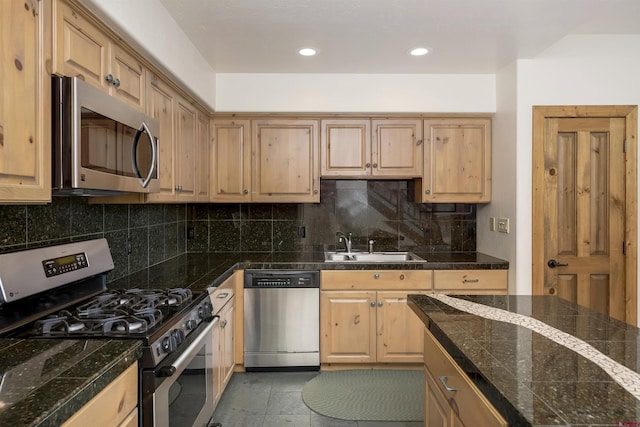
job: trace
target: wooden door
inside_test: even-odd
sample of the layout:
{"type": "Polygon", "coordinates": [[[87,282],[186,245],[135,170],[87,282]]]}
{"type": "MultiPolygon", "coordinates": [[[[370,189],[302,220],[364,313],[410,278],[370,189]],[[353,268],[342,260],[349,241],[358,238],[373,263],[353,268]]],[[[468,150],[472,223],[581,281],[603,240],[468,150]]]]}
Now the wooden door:
{"type": "Polygon", "coordinates": [[[116,97],[126,102],[136,108],[143,111],[145,106],[145,79],[146,75],[145,70],[141,63],[118,45],[112,43],[111,48],[110,73],[118,82],[118,84],[112,84],[112,94],[116,97]]]}
{"type": "Polygon", "coordinates": [[[378,291],[377,296],[377,362],[389,362],[422,363],[424,346],[424,324],[407,305],[407,293],[423,293],[416,291],[378,291]]]}
{"type": "Polygon", "coordinates": [[[546,173],[544,207],[545,231],[545,256],[547,263],[545,274],[545,288],[552,293],[620,319],[625,320],[625,228],[625,156],[624,152],[625,122],[624,118],[550,118],[545,121],[545,169],[546,173]]]}
{"type": "Polygon", "coordinates": [[[425,136],[424,159],[424,172],[422,180],[421,202],[473,203],[488,202],[491,198],[491,121],[487,119],[432,119],[424,121],[425,136]]]}
{"type": "Polygon", "coordinates": [[[322,291],[320,298],[320,341],[321,345],[320,352],[321,363],[372,363],[376,361],[376,292],[371,291],[356,292],[322,291]]]}
{"type": "Polygon", "coordinates": [[[51,113],[50,109],[51,91],[51,78],[45,70],[44,60],[50,59],[51,51],[47,48],[45,22],[49,12],[44,9],[50,7],[50,3],[32,0],[22,2],[6,1],[0,2],[0,26],[2,30],[0,41],[0,51],[4,59],[0,65],[0,140],[0,202],[16,203],[31,202],[47,202],[51,200],[51,113]]]}
{"type": "Polygon", "coordinates": [[[532,290],[534,294],[561,294],[587,305],[592,303],[602,311],[605,306],[611,315],[632,324],[637,324],[637,141],[638,117],[638,106],[555,106],[533,107],[533,204],[532,227],[532,290]],[[576,211],[576,222],[563,226],[569,208],[576,211]],[[568,266],[551,269],[548,265],[550,258],[568,266]],[[593,269],[583,265],[583,257],[590,257],[593,252],[593,269]],[[556,189],[558,183],[576,185],[572,187],[556,189]],[[568,156],[575,156],[576,165],[568,165],[568,156]],[[568,167],[576,170],[576,178],[570,178],[568,167]],[[556,243],[547,242],[549,234],[555,234],[556,243]],[[586,138],[590,148],[577,147],[586,138]],[[597,149],[604,141],[609,150],[597,149]],[[591,120],[563,121],[567,118],[586,119],[591,120]],[[620,180],[623,180],[623,190],[618,189],[620,180]],[[608,191],[597,198],[597,191],[608,191]],[[570,238],[577,235],[575,243],[570,243],[570,238]],[[593,164],[593,171],[583,163],[593,164]],[[600,178],[595,171],[605,171],[600,178]],[[620,143],[620,132],[626,143],[620,143]],[[562,166],[562,177],[556,162],[562,166]],[[597,295],[605,295],[600,302],[597,295]]]}
{"type": "Polygon", "coordinates": [[[178,98],[176,116],[176,137],[174,154],[176,157],[176,190],[177,200],[182,201],[196,201],[196,110],[182,98],[178,98]]]}
{"type": "Polygon", "coordinates": [[[197,169],[196,186],[197,201],[202,202],[207,202],[210,198],[210,187],[211,147],[209,135],[209,119],[203,112],[198,112],[197,116],[198,120],[197,127],[197,148],[196,165],[197,169]]]}
{"type": "Polygon", "coordinates": [[[109,38],[82,15],[63,1],[53,2],[56,8],[56,14],[54,38],[54,73],[67,76],[77,76],[86,82],[107,92],[110,91],[110,87],[105,79],[109,69],[110,54],[109,50],[110,46],[109,38]]]}
{"type": "Polygon", "coordinates": [[[175,106],[174,93],[170,88],[157,78],[153,77],[151,82],[148,87],[148,113],[159,122],[158,153],[159,170],[158,168],[160,188],[158,193],[146,195],[147,201],[154,202],[172,201],[175,200],[175,171],[174,162],[175,156],[174,152],[175,128],[174,114],[175,106]]]}
{"type": "Polygon", "coordinates": [[[251,202],[251,153],[250,120],[231,120],[215,119],[211,123],[212,145],[211,197],[213,202],[251,202]]]}
{"type": "Polygon", "coordinates": [[[279,202],[316,203],[320,201],[319,187],[318,122],[314,120],[295,120],[259,120],[253,121],[252,130],[252,146],[255,158],[255,163],[253,168],[252,185],[253,191],[252,200],[258,202],[279,202]]]}
{"type": "Polygon", "coordinates": [[[421,120],[389,120],[384,119],[371,121],[374,130],[372,148],[372,175],[403,178],[421,177],[423,169],[423,125],[421,120]]]}
{"type": "Polygon", "coordinates": [[[336,177],[367,177],[371,175],[372,164],[371,159],[371,120],[342,120],[321,120],[321,176],[336,177]]]}

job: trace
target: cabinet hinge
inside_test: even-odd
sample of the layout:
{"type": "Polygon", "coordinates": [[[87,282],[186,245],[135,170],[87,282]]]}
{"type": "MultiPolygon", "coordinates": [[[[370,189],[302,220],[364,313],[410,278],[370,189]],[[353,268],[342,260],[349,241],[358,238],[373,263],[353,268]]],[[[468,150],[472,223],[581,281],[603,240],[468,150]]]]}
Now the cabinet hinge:
{"type": "Polygon", "coordinates": [[[627,253],[626,247],[627,249],[626,241],[623,241],[623,249],[622,251],[623,255],[627,256],[626,255],[626,251],[627,253]]]}

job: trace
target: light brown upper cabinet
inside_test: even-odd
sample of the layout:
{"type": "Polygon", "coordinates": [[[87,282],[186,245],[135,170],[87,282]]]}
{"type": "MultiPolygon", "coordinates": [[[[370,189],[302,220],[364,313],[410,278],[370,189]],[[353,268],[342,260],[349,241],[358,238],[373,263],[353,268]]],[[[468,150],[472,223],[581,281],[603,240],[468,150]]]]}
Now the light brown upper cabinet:
{"type": "Polygon", "coordinates": [[[212,154],[211,187],[210,200],[214,202],[251,202],[251,155],[250,120],[215,119],[211,121],[212,154]]]}
{"type": "Polygon", "coordinates": [[[491,120],[482,118],[477,119],[461,118],[459,119],[429,119],[424,121],[425,140],[424,155],[424,172],[422,178],[416,181],[416,202],[472,203],[489,202],[491,198],[491,120]]]}
{"type": "Polygon", "coordinates": [[[318,120],[288,119],[252,120],[252,147],[254,158],[254,163],[252,179],[252,201],[259,202],[271,202],[316,203],[320,201],[318,125],[318,120]]]}
{"type": "Polygon", "coordinates": [[[197,153],[196,160],[197,164],[196,189],[196,198],[198,202],[208,202],[210,198],[210,168],[211,164],[210,159],[211,147],[209,135],[210,130],[209,121],[209,117],[199,110],[197,113],[197,153]]]}
{"type": "Polygon", "coordinates": [[[53,34],[54,58],[54,66],[53,73],[68,76],[76,76],[98,88],[120,99],[141,110],[145,109],[145,66],[97,26],[92,19],[60,0],[53,2],[55,16],[53,34]]]}
{"type": "Polygon", "coordinates": [[[0,65],[0,150],[0,203],[9,203],[48,202],[51,198],[51,163],[50,158],[51,148],[51,114],[50,110],[51,88],[51,80],[45,66],[45,59],[50,59],[51,52],[47,47],[45,9],[51,6],[48,2],[28,0],[22,2],[14,1],[0,1],[0,26],[3,30],[3,36],[0,40],[0,50],[4,59],[0,65]]]}
{"type": "Polygon", "coordinates": [[[366,119],[337,119],[333,120],[321,120],[321,173],[322,177],[365,178],[379,177],[398,178],[409,178],[421,176],[422,172],[422,120],[400,119],[395,120],[385,119],[372,120],[366,119]]]}
{"type": "Polygon", "coordinates": [[[149,114],[160,122],[159,156],[160,192],[146,195],[147,202],[196,201],[196,177],[198,173],[196,162],[196,120],[197,114],[195,108],[160,79],[152,75],[148,90],[149,114]]]}

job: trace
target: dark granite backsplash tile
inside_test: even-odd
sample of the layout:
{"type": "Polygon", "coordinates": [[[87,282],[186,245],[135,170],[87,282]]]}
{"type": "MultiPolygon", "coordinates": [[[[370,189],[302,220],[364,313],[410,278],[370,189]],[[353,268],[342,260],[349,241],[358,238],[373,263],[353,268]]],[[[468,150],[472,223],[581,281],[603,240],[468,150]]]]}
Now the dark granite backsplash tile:
{"type": "Polygon", "coordinates": [[[302,221],[273,221],[273,250],[279,252],[299,251],[302,247],[302,240],[299,236],[300,232],[300,227],[302,227],[303,223],[302,221]]]}
{"type": "Polygon", "coordinates": [[[241,204],[209,204],[209,220],[241,220],[241,204]]]}
{"type": "Polygon", "coordinates": [[[194,239],[187,239],[187,252],[208,252],[209,248],[209,225],[208,221],[188,221],[187,224],[187,228],[193,228],[194,232],[194,239]]]}
{"type": "Polygon", "coordinates": [[[273,250],[272,242],[273,243],[272,235],[273,233],[273,221],[261,220],[254,221],[243,221],[240,229],[241,237],[241,251],[246,252],[269,252],[273,250]]]}
{"type": "Polygon", "coordinates": [[[107,275],[109,282],[161,262],[186,252],[186,236],[184,230],[186,223],[186,205],[130,205],[124,204],[104,205],[88,203],[88,199],[76,197],[68,198],[56,196],[50,204],[34,206],[0,206],[0,253],[43,247],[106,237],[109,243],[115,265],[114,270],[107,275]],[[131,253],[128,253],[127,247],[131,247],[131,253]]]}
{"type": "Polygon", "coordinates": [[[241,246],[240,223],[239,221],[211,221],[209,224],[209,251],[214,252],[226,252],[239,251],[241,246]]]}

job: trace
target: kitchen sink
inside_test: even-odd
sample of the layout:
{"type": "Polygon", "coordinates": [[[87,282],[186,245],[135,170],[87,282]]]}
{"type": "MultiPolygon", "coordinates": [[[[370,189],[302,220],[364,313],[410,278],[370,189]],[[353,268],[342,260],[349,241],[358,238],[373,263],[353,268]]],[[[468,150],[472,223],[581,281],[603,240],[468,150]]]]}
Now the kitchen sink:
{"type": "Polygon", "coordinates": [[[397,262],[407,263],[408,262],[425,262],[427,261],[410,252],[394,251],[387,252],[350,252],[325,252],[325,262],[336,262],[355,263],[359,262],[364,263],[374,263],[397,262]]]}

